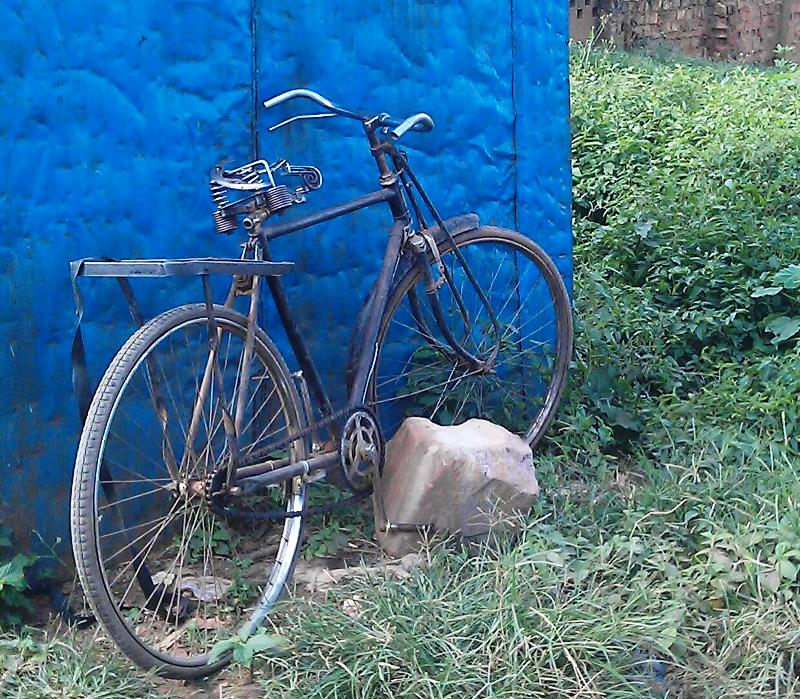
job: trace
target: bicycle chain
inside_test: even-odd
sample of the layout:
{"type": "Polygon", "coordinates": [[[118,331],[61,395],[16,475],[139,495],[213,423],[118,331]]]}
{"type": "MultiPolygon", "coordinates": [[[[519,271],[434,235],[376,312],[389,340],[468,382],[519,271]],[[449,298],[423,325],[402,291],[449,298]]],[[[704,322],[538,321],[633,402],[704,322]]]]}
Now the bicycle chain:
{"type": "Polygon", "coordinates": [[[215,506],[212,502],[209,506],[213,512],[227,518],[263,522],[279,522],[287,519],[329,513],[366,498],[372,494],[372,489],[366,492],[352,495],[347,498],[334,502],[312,507],[305,507],[301,510],[273,510],[257,512],[246,512],[238,509],[215,506]]]}
{"type": "Polygon", "coordinates": [[[343,408],[322,419],[313,423],[291,435],[259,449],[249,455],[247,459],[242,462],[238,467],[244,467],[250,465],[257,464],[260,460],[276,450],[282,449],[289,446],[299,439],[312,434],[320,428],[325,427],[342,418],[354,410],[360,409],[360,405],[343,408]]]}
{"type": "MultiPolygon", "coordinates": [[[[273,510],[258,512],[246,512],[242,510],[216,505],[211,491],[214,477],[224,469],[221,467],[214,470],[206,480],[206,501],[212,511],[221,516],[250,521],[266,521],[277,522],[292,518],[318,514],[327,514],[370,496],[372,492],[372,488],[362,493],[355,493],[349,497],[335,502],[293,511],[279,510],[273,510]]],[[[312,423],[298,432],[264,447],[249,455],[248,461],[240,466],[246,466],[251,459],[256,464],[260,457],[290,445],[299,439],[312,434],[319,429],[333,423],[363,406],[358,405],[341,409],[322,419],[312,423]]]]}

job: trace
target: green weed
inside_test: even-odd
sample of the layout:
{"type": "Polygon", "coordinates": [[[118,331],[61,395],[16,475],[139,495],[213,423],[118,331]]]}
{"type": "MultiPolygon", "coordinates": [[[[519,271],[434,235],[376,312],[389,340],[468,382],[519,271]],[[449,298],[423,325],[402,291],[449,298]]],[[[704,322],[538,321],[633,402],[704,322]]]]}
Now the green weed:
{"type": "Polygon", "coordinates": [[[281,636],[273,634],[268,634],[262,629],[257,633],[250,636],[238,636],[234,638],[219,641],[212,647],[209,657],[211,662],[218,660],[227,654],[231,654],[233,663],[245,671],[248,683],[253,683],[253,662],[256,655],[261,654],[276,654],[285,652],[288,648],[286,640],[281,636]]]}
{"type": "Polygon", "coordinates": [[[36,562],[37,558],[19,553],[12,555],[6,552],[12,551],[11,533],[9,529],[0,524],[0,629],[19,625],[22,621],[25,613],[31,610],[31,605],[25,594],[28,589],[28,584],[25,577],[26,570],[36,562]]]}
{"type": "Polygon", "coordinates": [[[107,641],[91,643],[84,649],[75,636],[69,633],[52,637],[34,629],[23,629],[19,635],[0,635],[0,696],[13,699],[146,699],[172,695],[159,690],[152,676],[139,670],[120,658],[119,653],[110,647],[107,641]]]}
{"type": "MultiPolygon", "coordinates": [[[[374,530],[370,503],[366,502],[310,517],[308,522],[303,550],[303,556],[307,559],[318,557],[334,557],[355,539],[370,540],[374,530]]],[[[307,501],[310,508],[335,502],[346,496],[334,486],[323,482],[311,484],[307,501]]]]}

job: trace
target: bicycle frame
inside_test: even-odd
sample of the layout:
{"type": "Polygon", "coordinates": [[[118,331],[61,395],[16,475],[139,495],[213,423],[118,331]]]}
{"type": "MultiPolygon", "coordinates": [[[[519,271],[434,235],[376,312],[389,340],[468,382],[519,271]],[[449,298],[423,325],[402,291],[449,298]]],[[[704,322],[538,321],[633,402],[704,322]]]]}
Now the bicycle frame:
{"type": "MultiPolygon", "coordinates": [[[[379,172],[381,189],[285,223],[270,225],[257,224],[250,232],[250,247],[255,260],[271,260],[269,245],[270,241],[378,204],[387,204],[393,219],[381,267],[374,284],[346,408],[354,408],[366,402],[371,376],[377,360],[377,340],[394,278],[406,248],[405,244],[412,234],[412,209],[422,230],[426,228],[425,219],[413,192],[418,193],[441,231],[453,239],[444,222],[411,169],[405,157],[390,140],[380,140],[373,125],[365,122],[364,127],[379,172]]],[[[235,407],[222,402],[223,424],[231,453],[227,487],[243,493],[329,468],[340,461],[338,450],[323,451],[297,463],[269,458],[268,448],[258,450],[244,458],[238,452],[237,434],[242,423],[244,402],[241,391],[235,407]]],[[[279,276],[267,276],[267,284],[289,342],[321,416],[325,418],[333,415],[333,409],[312,356],[293,316],[285,289],[279,276]]],[[[421,267],[435,321],[445,340],[446,346],[434,340],[420,313],[417,299],[413,301],[414,316],[420,331],[442,351],[454,353],[461,360],[478,367],[484,363],[469,353],[447,327],[438,299],[438,287],[451,279],[446,267],[440,266],[440,273],[444,278],[437,284],[430,269],[427,248],[415,250],[415,262],[421,267]]],[[[216,374],[216,328],[213,317],[213,304],[208,283],[204,277],[204,287],[209,319],[209,357],[189,430],[184,458],[189,459],[202,405],[216,374]]],[[[254,276],[252,284],[244,365],[252,350],[261,290],[259,278],[254,276]]],[[[497,330],[499,329],[495,313],[456,247],[454,248],[497,330]]],[[[467,318],[459,292],[451,282],[450,287],[463,316],[467,318]]],[[[235,296],[235,282],[225,304],[231,305],[235,296]]],[[[308,409],[307,419],[313,423],[313,409],[308,409]]],[[[489,356],[492,362],[498,351],[497,345],[489,356]]],[[[240,385],[247,385],[247,376],[240,378],[240,385]]],[[[465,337],[471,330],[466,322],[465,337]]],[[[330,432],[337,437],[334,423],[330,432]]]]}
{"type": "MultiPolygon", "coordinates": [[[[295,322],[281,278],[276,276],[268,278],[268,285],[284,330],[318,407],[324,417],[332,413],[332,407],[306,343],[295,322]]],[[[394,210],[403,202],[397,187],[387,187],[381,190],[282,225],[262,229],[258,242],[269,260],[269,241],[281,236],[289,234],[380,203],[387,203],[394,210]]],[[[375,325],[375,335],[384,308],[394,270],[400,258],[403,235],[407,225],[405,216],[396,217],[390,230],[388,243],[375,288],[379,291],[373,301],[369,326],[375,325]]],[[[348,403],[353,405],[363,402],[367,383],[369,378],[367,373],[368,363],[360,360],[348,403]]]]}

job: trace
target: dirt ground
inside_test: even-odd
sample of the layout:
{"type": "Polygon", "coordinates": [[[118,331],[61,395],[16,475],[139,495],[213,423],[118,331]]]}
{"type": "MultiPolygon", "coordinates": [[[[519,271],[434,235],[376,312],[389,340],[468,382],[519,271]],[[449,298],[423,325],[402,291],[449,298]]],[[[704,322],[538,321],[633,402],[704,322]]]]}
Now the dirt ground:
{"type": "MultiPolygon", "coordinates": [[[[390,576],[399,579],[406,577],[420,564],[419,555],[411,554],[399,560],[388,560],[374,542],[362,540],[350,543],[334,557],[314,557],[307,559],[300,553],[291,583],[292,590],[288,597],[293,603],[302,604],[323,598],[329,590],[345,578],[362,575],[390,576]]],[[[199,698],[228,699],[252,699],[263,697],[263,692],[258,681],[259,675],[265,671],[256,667],[254,674],[255,681],[251,683],[245,670],[237,668],[227,668],[215,676],[200,681],[184,682],[158,678],[156,682],[159,695],[179,699],[199,698]]],[[[95,624],[88,628],[73,632],[78,645],[86,649],[91,645],[107,647],[109,653],[118,652],[112,641],[106,637],[101,627],[95,624]]],[[[63,621],[51,612],[46,598],[42,598],[38,616],[38,625],[48,630],[51,637],[64,635],[66,631],[63,621]]],[[[87,609],[79,585],[65,585],[74,610],[87,609]]]]}

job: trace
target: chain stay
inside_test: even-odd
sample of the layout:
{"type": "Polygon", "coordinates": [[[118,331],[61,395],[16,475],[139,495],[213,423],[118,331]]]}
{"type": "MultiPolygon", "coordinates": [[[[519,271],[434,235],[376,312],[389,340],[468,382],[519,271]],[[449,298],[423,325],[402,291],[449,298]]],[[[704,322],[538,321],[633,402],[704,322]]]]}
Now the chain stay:
{"type": "MultiPolygon", "coordinates": [[[[209,495],[206,500],[212,511],[221,516],[228,518],[253,521],[268,521],[277,522],[292,518],[320,514],[326,514],[337,510],[368,497],[372,494],[372,488],[362,492],[358,492],[342,500],[313,507],[305,507],[301,510],[290,511],[282,510],[272,510],[260,512],[246,512],[242,510],[220,506],[215,501],[215,496],[209,492],[215,477],[224,467],[214,470],[207,479],[207,483],[209,495]]],[[[362,405],[343,408],[311,424],[286,438],[275,442],[242,459],[241,467],[256,463],[263,457],[278,449],[286,448],[299,439],[306,437],[356,411],[364,409],[362,405]]]]}
{"type": "Polygon", "coordinates": [[[354,408],[343,408],[322,419],[310,424],[306,427],[287,437],[276,441],[251,453],[241,459],[240,467],[255,465],[275,451],[289,446],[299,439],[312,435],[321,428],[325,427],[341,419],[351,412],[354,408]]]}

